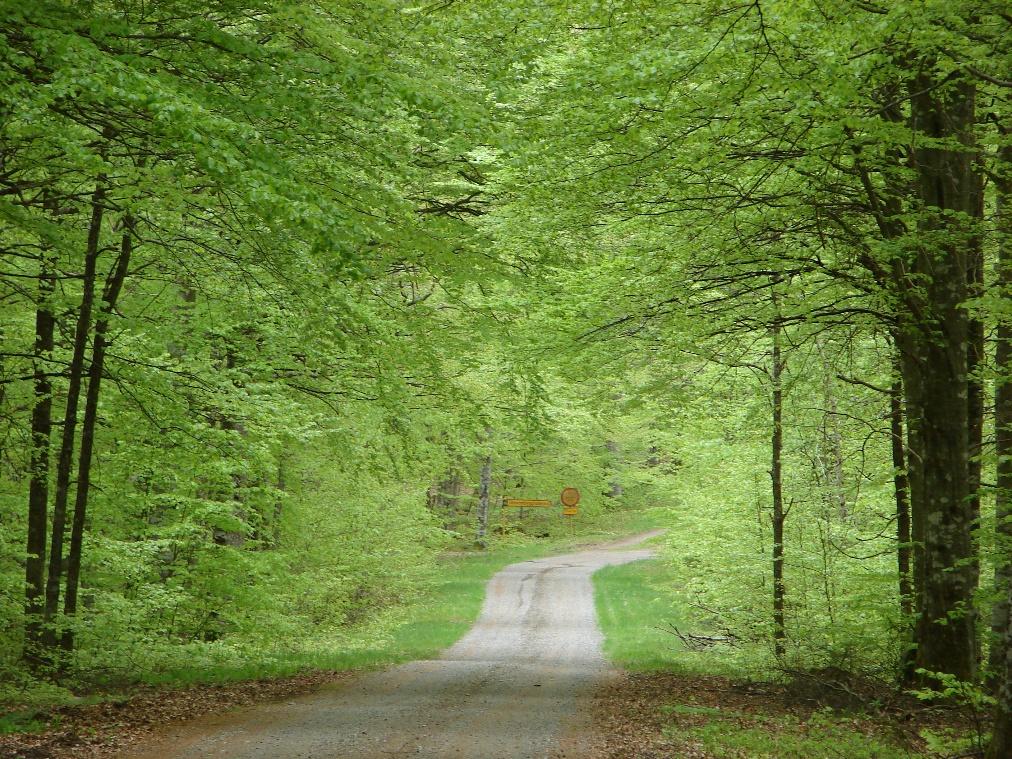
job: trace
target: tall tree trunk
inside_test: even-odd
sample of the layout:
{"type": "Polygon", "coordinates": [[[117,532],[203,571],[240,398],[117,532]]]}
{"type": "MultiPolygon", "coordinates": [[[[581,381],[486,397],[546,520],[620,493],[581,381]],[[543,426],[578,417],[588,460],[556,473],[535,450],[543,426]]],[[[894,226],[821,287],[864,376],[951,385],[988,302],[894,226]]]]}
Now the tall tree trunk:
{"type": "MultiPolygon", "coordinates": [[[[91,480],[91,469],[101,384],[108,339],[109,322],[129,269],[133,240],[132,220],[128,217],[124,221],[124,229],[121,240],[121,247],[116,267],[106,284],[101,312],[95,326],[91,365],[88,374],[88,384],[81,435],[81,443],[78,466],[78,477],[68,558],[64,612],[70,624],[76,613],[82,554],[83,537],[91,480]]],[[[74,647],[74,632],[71,624],[64,630],[61,642],[63,649],[69,652],[74,647]]]]}
{"type": "MultiPolygon", "coordinates": [[[[1009,614],[1012,609],[1012,323],[1007,316],[999,314],[995,357],[995,417],[997,472],[996,493],[996,532],[997,556],[995,564],[995,585],[1000,601],[995,605],[991,622],[993,635],[989,662],[992,675],[997,683],[997,701],[992,740],[986,755],[988,759],[1004,759],[1012,755],[1012,619],[1009,614]]],[[[996,179],[998,248],[997,281],[998,293],[1004,299],[1012,298],[1012,145],[1006,142],[999,151],[999,165],[996,179]]],[[[1012,137],[1012,119],[1000,131],[1005,141],[1012,137]]]]}
{"type": "MultiPolygon", "coordinates": [[[[979,527],[981,503],[980,493],[982,468],[981,455],[983,436],[984,404],[984,393],[983,382],[980,374],[984,364],[984,325],[981,319],[971,318],[968,323],[967,365],[968,377],[967,399],[968,409],[968,439],[969,447],[968,482],[970,490],[970,506],[975,518],[975,527],[979,527]]],[[[972,254],[977,262],[971,274],[974,278],[970,284],[970,298],[976,298],[983,294],[982,257],[979,250],[972,254]]],[[[979,573],[979,562],[974,561],[975,570],[979,573]]]]}
{"type": "Polygon", "coordinates": [[[87,236],[82,283],[82,294],[75,331],[69,375],[62,436],[58,459],[52,517],[52,533],[46,594],[44,640],[47,647],[55,647],[57,639],[55,621],[58,609],[63,566],[63,543],[77,423],[78,411],[88,338],[91,325],[93,298],[105,196],[105,177],[101,175],[92,196],[91,207],[92,212],[87,236]]]}
{"type": "Polygon", "coordinates": [[[609,455],[608,468],[612,470],[613,474],[608,483],[610,489],[603,494],[610,499],[621,498],[624,492],[624,487],[619,478],[618,466],[619,464],[619,446],[616,440],[605,440],[605,447],[609,455]]]}
{"type": "MultiPolygon", "coordinates": [[[[907,468],[908,458],[904,443],[903,402],[903,388],[900,374],[899,357],[894,353],[893,379],[890,389],[890,414],[892,463],[894,474],[894,493],[896,508],[897,564],[898,576],[898,586],[902,621],[906,625],[913,622],[915,594],[913,567],[913,546],[911,529],[910,486],[907,468]]],[[[916,678],[915,665],[916,648],[908,646],[904,652],[901,663],[901,681],[911,685],[916,678]]]]}
{"type": "Polygon", "coordinates": [[[33,375],[34,402],[31,419],[31,444],[25,572],[25,636],[22,656],[30,666],[35,667],[43,663],[41,652],[43,632],[41,623],[43,608],[45,577],[44,573],[47,536],[52,396],[49,361],[54,347],[54,331],[55,321],[52,308],[52,298],[55,288],[55,278],[47,251],[43,251],[40,260],[37,308],[36,312],[33,375]]]}
{"type": "Polygon", "coordinates": [[[846,520],[849,515],[848,500],[845,486],[842,438],[839,427],[837,399],[833,385],[833,373],[829,358],[825,353],[825,346],[820,346],[823,365],[823,388],[824,404],[823,427],[823,467],[826,477],[829,499],[839,519],[846,520]]]}
{"type": "MultiPolygon", "coordinates": [[[[998,599],[992,609],[991,622],[992,637],[989,658],[989,667],[992,677],[1000,677],[1005,657],[1004,635],[1012,626],[1009,602],[1006,596],[1006,589],[1012,586],[1012,375],[1012,327],[1005,316],[999,318],[995,355],[996,378],[995,383],[996,490],[995,497],[996,525],[996,551],[994,585],[998,599]]],[[[1012,295],[1012,251],[1008,250],[1008,243],[1002,243],[998,269],[999,286],[1007,298],[1012,295]]],[[[1008,225],[1012,234],[1012,224],[1008,225]]]]}
{"type": "Polygon", "coordinates": [[[778,311],[774,316],[772,330],[772,367],[771,371],[772,391],[772,457],[771,464],[773,545],[772,550],[773,578],[773,611],[775,652],[777,656],[784,656],[786,635],[784,608],[785,604],[785,590],[783,566],[784,562],[784,526],[785,516],[783,504],[782,481],[782,451],[783,447],[782,406],[783,399],[782,378],[783,365],[782,360],[781,333],[782,329],[778,311]]]}
{"type": "MultiPolygon", "coordinates": [[[[984,391],[983,372],[986,363],[985,352],[985,328],[982,319],[972,313],[968,319],[967,366],[968,381],[967,390],[968,464],[969,509],[971,513],[973,556],[967,564],[972,573],[971,583],[975,593],[980,584],[980,553],[979,536],[981,508],[982,459],[985,395],[984,391]]],[[[984,263],[982,234],[978,232],[971,239],[968,252],[967,285],[969,299],[978,298],[984,295],[984,263]]],[[[984,213],[984,196],[982,176],[977,168],[972,177],[974,197],[972,201],[974,218],[982,220],[984,213]]],[[[976,655],[978,663],[982,660],[981,638],[979,634],[975,637],[976,655]]],[[[983,626],[984,621],[980,610],[976,610],[978,625],[983,626]]]]}
{"type": "Polygon", "coordinates": [[[913,285],[906,293],[921,307],[901,316],[899,331],[909,428],[916,431],[920,457],[919,475],[911,478],[911,501],[914,523],[922,525],[923,584],[918,587],[921,611],[915,630],[916,666],[930,672],[946,672],[969,682],[976,672],[976,614],[973,603],[975,552],[972,537],[974,518],[970,502],[967,376],[968,317],[963,305],[968,295],[966,249],[977,230],[964,220],[976,213],[976,179],[972,147],[975,94],[973,83],[961,78],[941,87],[925,69],[911,81],[911,121],[918,131],[930,140],[921,139],[912,151],[923,209],[920,224],[922,244],[910,262],[913,285]],[[968,149],[940,146],[940,140],[959,139],[968,149]]]}
{"type": "Polygon", "coordinates": [[[455,461],[442,479],[438,480],[430,489],[428,497],[429,508],[442,519],[444,529],[455,530],[460,526],[457,522],[462,482],[460,473],[455,461]]]}
{"type": "Polygon", "coordinates": [[[902,382],[896,374],[890,388],[890,412],[892,461],[894,473],[894,488],[896,508],[897,540],[897,553],[900,605],[902,615],[906,618],[910,618],[914,612],[913,603],[914,590],[912,585],[911,564],[911,523],[908,491],[909,485],[906,470],[906,455],[904,447],[902,396],[902,382]]]}
{"type": "Polygon", "coordinates": [[[489,515],[489,498],[491,478],[492,459],[489,453],[484,460],[480,475],[478,499],[476,543],[483,548],[487,546],[487,535],[489,515]]]}

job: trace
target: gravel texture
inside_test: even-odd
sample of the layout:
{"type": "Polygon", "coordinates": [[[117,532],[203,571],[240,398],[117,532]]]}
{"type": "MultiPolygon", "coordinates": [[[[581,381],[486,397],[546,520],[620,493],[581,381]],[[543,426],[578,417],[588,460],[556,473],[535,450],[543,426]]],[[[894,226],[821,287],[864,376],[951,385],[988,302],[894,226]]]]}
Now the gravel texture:
{"type": "Polygon", "coordinates": [[[331,686],[313,694],[166,728],[156,739],[121,756],[125,759],[191,759],[217,757],[253,759],[320,759],[389,757],[442,757],[494,759],[523,759],[539,757],[583,757],[592,753],[592,707],[594,690],[614,677],[601,652],[602,636],[596,622],[591,575],[601,567],[648,558],[653,552],[634,547],[655,532],[565,555],[518,563],[505,568],[491,579],[481,615],[472,630],[438,659],[414,662],[331,686]]]}

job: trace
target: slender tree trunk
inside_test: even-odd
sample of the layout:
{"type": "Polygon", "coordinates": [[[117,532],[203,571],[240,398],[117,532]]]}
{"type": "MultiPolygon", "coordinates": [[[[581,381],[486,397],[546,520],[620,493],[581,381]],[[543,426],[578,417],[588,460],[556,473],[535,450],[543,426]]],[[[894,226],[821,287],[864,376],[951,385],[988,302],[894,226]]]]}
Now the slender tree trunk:
{"type": "Polygon", "coordinates": [[[906,470],[906,454],[904,448],[902,396],[902,383],[897,374],[894,379],[890,391],[890,412],[892,461],[894,472],[894,488],[896,508],[897,538],[897,552],[900,606],[904,618],[910,618],[914,612],[913,603],[914,590],[912,585],[911,564],[911,524],[908,494],[909,485],[906,470]]]}
{"type": "MultiPolygon", "coordinates": [[[[492,463],[491,452],[484,459],[480,475],[478,499],[476,543],[483,548],[487,546],[487,536],[489,516],[489,499],[491,479],[492,463]]],[[[486,436],[491,443],[491,431],[487,430],[486,436]]]]}
{"type": "Polygon", "coordinates": [[[104,212],[105,176],[99,178],[92,196],[92,212],[87,237],[82,284],[82,295],[76,326],[70,367],[62,436],[57,466],[52,522],[52,534],[46,591],[44,640],[47,647],[55,647],[57,639],[55,621],[58,610],[63,567],[63,543],[77,423],[78,409],[89,333],[91,326],[92,308],[101,230],[104,212]]]}
{"type": "MultiPolygon", "coordinates": [[[[997,681],[997,700],[992,738],[986,755],[987,759],[1005,759],[1012,755],[1012,323],[1007,316],[999,315],[995,365],[995,416],[997,471],[996,496],[996,532],[997,555],[995,573],[995,585],[1001,600],[995,607],[992,619],[993,636],[990,660],[992,672],[997,681]]],[[[1005,142],[1000,149],[996,183],[997,197],[998,258],[997,273],[999,294],[1004,299],[1012,298],[1012,145],[1007,142],[1012,135],[1012,120],[1007,120],[998,129],[1005,142]]]]}
{"type": "MultiPolygon", "coordinates": [[[[981,456],[983,436],[984,406],[984,388],[980,373],[984,365],[984,325],[981,319],[971,318],[968,323],[967,363],[968,379],[967,397],[968,411],[968,439],[969,445],[968,482],[970,490],[970,507],[974,515],[975,528],[979,527],[981,504],[980,492],[982,467],[981,456]]],[[[970,282],[970,298],[976,298],[983,294],[983,260],[981,251],[973,251],[974,264],[969,274],[974,278],[970,282]]],[[[979,575],[979,561],[974,560],[974,569],[979,575]]]]}
{"type": "MultiPolygon", "coordinates": [[[[88,374],[88,385],[82,426],[77,485],[69,548],[64,612],[69,623],[76,614],[82,555],[83,536],[91,481],[91,467],[93,459],[94,439],[106,350],[109,344],[108,333],[110,320],[129,269],[133,241],[132,220],[126,217],[121,242],[121,247],[116,267],[106,284],[101,312],[95,326],[91,365],[88,374]]],[[[64,630],[61,643],[64,650],[71,651],[74,644],[74,633],[72,623],[64,630]]]]}
{"type": "MultiPolygon", "coordinates": [[[[896,508],[898,585],[901,617],[904,624],[910,624],[914,618],[915,591],[913,576],[913,546],[911,530],[910,487],[907,470],[907,454],[904,444],[903,401],[903,388],[900,376],[899,358],[894,354],[893,379],[890,390],[891,451],[894,474],[894,492],[896,508]]],[[[911,685],[915,679],[915,648],[909,645],[904,652],[901,663],[901,681],[911,685]]]]}
{"type": "Polygon", "coordinates": [[[847,495],[845,486],[842,438],[839,428],[837,398],[834,390],[832,368],[828,357],[823,354],[824,383],[823,390],[825,409],[823,423],[823,462],[831,501],[837,516],[842,520],[846,520],[849,515],[847,495]]]}
{"type": "Polygon", "coordinates": [[[42,619],[45,577],[44,573],[47,536],[52,396],[49,361],[53,351],[55,322],[52,309],[52,298],[55,287],[55,278],[46,250],[40,259],[38,302],[36,313],[33,375],[34,402],[31,420],[31,447],[26,550],[25,585],[25,635],[22,658],[30,665],[36,667],[43,663],[42,652],[42,619]]]}
{"type": "Polygon", "coordinates": [[[278,496],[274,504],[270,528],[270,547],[275,549],[281,546],[281,526],[284,500],[287,489],[287,478],[286,474],[288,467],[289,454],[283,451],[278,453],[277,462],[277,473],[276,488],[278,496]]]}
{"type": "Polygon", "coordinates": [[[781,326],[777,312],[772,328],[772,368],[771,372],[772,388],[772,450],[771,471],[773,512],[772,516],[773,536],[772,558],[773,562],[773,611],[775,652],[778,657],[784,655],[786,634],[784,608],[785,604],[785,590],[783,566],[784,562],[784,523],[785,519],[782,488],[782,453],[783,445],[782,412],[783,391],[782,386],[781,326]]]}
{"type": "Polygon", "coordinates": [[[621,498],[624,492],[624,487],[620,481],[618,468],[619,462],[619,446],[616,440],[606,440],[605,447],[609,455],[608,468],[612,470],[612,476],[608,483],[609,487],[608,491],[604,493],[605,497],[613,499],[621,498]]]}

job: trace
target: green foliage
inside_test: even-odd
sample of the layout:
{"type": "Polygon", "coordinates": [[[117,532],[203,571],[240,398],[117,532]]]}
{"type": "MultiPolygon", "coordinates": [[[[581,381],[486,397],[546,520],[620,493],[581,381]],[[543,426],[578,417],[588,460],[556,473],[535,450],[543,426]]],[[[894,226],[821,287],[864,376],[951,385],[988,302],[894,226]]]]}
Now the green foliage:
{"type": "MultiPolygon", "coordinates": [[[[554,498],[564,485],[577,484],[586,494],[577,525],[540,515],[505,525],[495,539],[521,545],[529,532],[547,536],[590,532],[606,512],[628,504],[602,496],[618,472],[637,467],[607,450],[608,433],[592,405],[509,335],[526,316],[522,279],[509,252],[488,252],[492,234],[476,219],[491,208],[485,184],[500,158],[491,136],[489,92],[510,82],[454,71],[471,60],[470,26],[487,18],[405,13],[401,3],[284,5],[227,0],[211,3],[4,3],[0,17],[0,129],[4,169],[0,178],[0,244],[5,252],[0,317],[0,665],[6,702],[137,681],[185,681],[200,670],[226,678],[391,658],[392,632],[436,582],[435,558],[450,545],[469,546],[475,531],[473,484],[488,451],[495,459],[494,499],[520,491],[554,498]],[[48,455],[49,516],[74,354],[93,364],[102,319],[109,344],[95,421],[93,456],[84,457],[81,417],[70,458],[73,468],[93,463],[84,527],[79,607],[73,615],[55,612],[47,624],[75,633],[74,656],[28,672],[21,656],[29,621],[23,609],[32,411],[42,406],[37,375],[53,386],[48,455]],[[103,301],[126,248],[132,251],[121,295],[110,313],[79,320],[90,289],[80,273],[95,256],[94,300],[103,301]],[[54,349],[39,349],[36,314],[55,317],[54,349]],[[450,472],[460,487],[448,509],[431,498],[450,472]]],[[[455,588],[472,608],[480,582],[455,588]]],[[[463,622],[431,634],[443,646],[463,622]]]]}
{"type": "Polygon", "coordinates": [[[638,671],[681,669],[686,656],[673,629],[681,624],[681,611],[674,603],[672,588],[677,579],[669,566],[657,559],[604,568],[593,575],[598,620],[605,637],[604,650],[611,661],[627,669],[638,671]]]}
{"type": "MultiPolygon", "coordinates": [[[[1007,12],[992,0],[972,10],[941,0],[884,4],[779,0],[741,6],[725,3],[359,3],[171,0],[146,2],[0,2],[0,674],[4,700],[27,702],[97,685],[189,679],[198,668],[224,678],[424,656],[451,641],[475,614],[482,581],[505,553],[465,559],[449,581],[439,554],[473,546],[481,462],[492,460],[489,531],[500,548],[588,533],[658,509],[668,530],[660,561],[604,571],[596,581],[610,655],[632,667],[693,666],[693,654],[669,652],[665,622],[736,637],[722,666],[755,674],[833,665],[888,679],[898,673],[911,628],[899,597],[889,402],[898,339],[979,317],[988,335],[1008,318],[1007,292],[989,280],[939,317],[931,268],[973,249],[987,271],[1004,244],[992,181],[971,214],[923,196],[925,156],[971,157],[973,173],[999,180],[1009,172],[1000,131],[1008,79],[1007,12]],[[71,388],[96,361],[100,336],[109,342],[92,431],[74,416],[73,475],[93,463],[83,536],[81,607],[46,623],[76,633],[73,657],[26,669],[25,570],[29,488],[53,489],[71,388]],[[773,325],[783,342],[786,656],[771,645],[773,325]],[[971,80],[988,105],[963,134],[935,136],[913,120],[912,76],[950,100],[971,80]],[[503,513],[502,497],[554,497],[568,484],[581,488],[580,516],[566,523],[555,512],[503,513]],[[33,428],[34,414],[52,400],[48,445],[33,428]],[[53,350],[40,339],[39,316],[55,319],[53,350]],[[131,256],[118,302],[109,299],[127,249],[131,256]],[[33,483],[33,461],[48,454],[51,469],[33,483]]],[[[992,491],[983,493],[980,541],[984,573],[1002,560],[992,491]]],[[[985,615],[999,596],[985,587],[976,601],[985,615]]],[[[985,484],[1001,462],[984,447],[985,484]]]]}
{"type": "MultiPolygon", "coordinates": [[[[893,509],[890,468],[871,469],[872,449],[883,464],[888,461],[886,430],[881,428],[877,440],[842,434],[842,493],[831,482],[833,454],[819,418],[808,416],[804,408],[826,403],[819,388],[804,387],[800,378],[790,387],[787,401],[794,423],[786,432],[784,459],[788,470],[785,488],[789,502],[785,567],[792,666],[838,666],[892,678],[904,629],[899,618],[895,581],[894,537],[882,527],[882,517],[893,509]]],[[[748,658],[753,666],[778,668],[769,646],[770,606],[769,444],[763,433],[768,407],[764,399],[749,399],[748,379],[741,374],[725,372],[722,394],[707,393],[687,408],[679,426],[684,434],[678,447],[682,464],[671,494],[679,504],[672,514],[665,554],[676,574],[672,586],[678,605],[686,610],[686,623],[708,631],[730,630],[742,640],[743,650],[729,655],[748,658]]],[[[859,415],[858,407],[879,401],[838,390],[838,420],[859,415]]]]}
{"type": "Polygon", "coordinates": [[[717,759],[834,759],[841,756],[856,759],[900,759],[924,754],[913,754],[909,748],[893,745],[882,737],[869,735],[855,722],[828,712],[815,712],[806,720],[790,717],[772,717],[709,709],[701,710],[691,708],[678,712],[706,718],[701,724],[688,727],[669,727],[664,731],[669,738],[694,743],[717,759]]]}

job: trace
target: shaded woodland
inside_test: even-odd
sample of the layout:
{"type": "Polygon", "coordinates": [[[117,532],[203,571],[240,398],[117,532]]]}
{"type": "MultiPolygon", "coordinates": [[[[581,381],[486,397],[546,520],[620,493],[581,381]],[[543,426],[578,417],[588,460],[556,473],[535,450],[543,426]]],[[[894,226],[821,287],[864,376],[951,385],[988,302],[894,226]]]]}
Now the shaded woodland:
{"type": "Polygon", "coordinates": [[[3,696],[121,681],[186,660],[239,661],[381,636],[409,596],[428,582],[440,551],[559,533],[647,506],[662,509],[669,533],[665,555],[698,634],[736,641],[727,656],[767,677],[834,667],[940,699],[975,697],[996,715],[988,759],[1012,755],[1012,226],[1012,12],[1006,2],[817,0],[527,3],[166,2],[3,2],[0,23],[0,598],[3,696]],[[553,497],[567,484],[583,490],[581,522],[500,516],[502,496],[553,497]]]}

